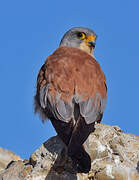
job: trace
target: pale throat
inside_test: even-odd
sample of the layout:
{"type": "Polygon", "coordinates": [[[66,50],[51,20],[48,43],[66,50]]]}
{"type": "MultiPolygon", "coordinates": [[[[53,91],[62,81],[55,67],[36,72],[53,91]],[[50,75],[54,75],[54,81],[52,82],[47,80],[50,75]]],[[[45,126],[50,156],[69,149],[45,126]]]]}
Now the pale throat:
{"type": "Polygon", "coordinates": [[[85,51],[86,52],[90,55],[93,56],[94,51],[93,47],[88,46],[85,42],[82,42],[80,45],[80,49],[85,51]]]}

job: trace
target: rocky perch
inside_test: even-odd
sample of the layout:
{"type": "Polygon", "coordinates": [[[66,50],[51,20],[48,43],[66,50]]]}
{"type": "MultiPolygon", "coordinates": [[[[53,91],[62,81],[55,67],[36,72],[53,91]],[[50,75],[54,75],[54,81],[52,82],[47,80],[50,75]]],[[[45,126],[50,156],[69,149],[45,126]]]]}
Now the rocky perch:
{"type": "Polygon", "coordinates": [[[87,174],[81,173],[77,173],[72,165],[72,161],[67,155],[67,149],[63,142],[59,138],[58,136],[50,138],[49,140],[42,144],[42,146],[35,151],[31,156],[29,160],[21,160],[16,154],[11,160],[10,157],[8,162],[5,154],[10,152],[8,151],[4,151],[5,153],[2,154],[2,149],[0,149],[0,180],[139,180],[139,136],[134,135],[130,134],[124,133],[122,131],[119,127],[115,126],[110,126],[102,124],[97,124],[95,132],[90,135],[88,139],[89,144],[88,151],[91,157],[92,163],[90,172],[87,174]],[[4,158],[6,161],[4,166],[4,158]]]}

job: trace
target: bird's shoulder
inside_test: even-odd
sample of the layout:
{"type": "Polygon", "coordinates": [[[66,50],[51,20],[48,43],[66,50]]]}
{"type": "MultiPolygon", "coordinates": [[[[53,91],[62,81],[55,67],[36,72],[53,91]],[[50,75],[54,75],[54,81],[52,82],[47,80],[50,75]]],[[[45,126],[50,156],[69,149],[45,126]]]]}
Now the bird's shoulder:
{"type": "Polygon", "coordinates": [[[46,60],[39,72],[37,80],[37,84],[39,89],[45,85],[46,84],[55,79],[57,82],[72,81],[73,81],[75,78],[77,82],[86,82],[91,81],[90,83],[92,84],[91,82],[100,81],[106,81],[105,76],[99,64],[94,57],[90,55],[82,50],[75,48],[63,46],[64,47],[60,47],[53,52],[46,60]]]}
{"type": "MultiPolygon", "coordinates": [[[[91,69],[91,71],[98,72],[102,72],[103,75],[103,72],[99,64],[94,57],[82,50],[77,48],[62,46],[64,47],[59,47],[55,52],[46,59],[45,64],[47,69],[52,68],[53,70],[54,71],[58,69],[59,68],[64,69],[62,68],[72,69],[70,68],[75,69],[81,71],[84,69],[88,70],[85,68],[91,69]]],[[[87,70],[86,73],[88,72],[87,70]]]]}

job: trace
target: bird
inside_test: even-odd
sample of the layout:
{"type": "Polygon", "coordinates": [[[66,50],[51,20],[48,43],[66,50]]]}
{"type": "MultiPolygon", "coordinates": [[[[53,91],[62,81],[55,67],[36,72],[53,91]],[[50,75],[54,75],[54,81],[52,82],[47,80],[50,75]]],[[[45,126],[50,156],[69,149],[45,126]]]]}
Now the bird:
{"type": "Polygon", "coordinates": [[[94,31],[88,28],[82,27],[73,27],[65,33],[60,42],[59,46],[51,55],[47,57],[38,74],[37,78],[36,93],[34,97],[35,113],[39,113],[43,122],[49,119],[54,127],[60,139],[64,142],[67,147],[68,156],[72,159],[74,167],[79,172],[84,173],[88,173],[91,168],[91,159],[89,153],[85,150],[84,143],[87,141],[89,134],[95,131],[95,124],[101,122],[105,108],[106,104],[107,96],[107,90],[106,79],[104,73],[101,68],[94,56],[94,51],[96,44],[97,35],[94,31]]]}

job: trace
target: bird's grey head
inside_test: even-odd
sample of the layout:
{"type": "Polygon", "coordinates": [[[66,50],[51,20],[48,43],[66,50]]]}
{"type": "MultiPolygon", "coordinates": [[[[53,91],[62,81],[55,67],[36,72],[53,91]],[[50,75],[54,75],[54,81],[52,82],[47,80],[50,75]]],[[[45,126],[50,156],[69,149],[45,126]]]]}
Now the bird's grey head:
{"type": "Polygon", "coordinates": [[[62,39],[60,43],[60,46],[67,46],[81,49],[85,51],[90,54],[92,54],[94,50],[96,44],[96,40],[97,36],[93,31],[87,28],[80,27],[77,27],[73,28],[66,32],[62,39]]]}

